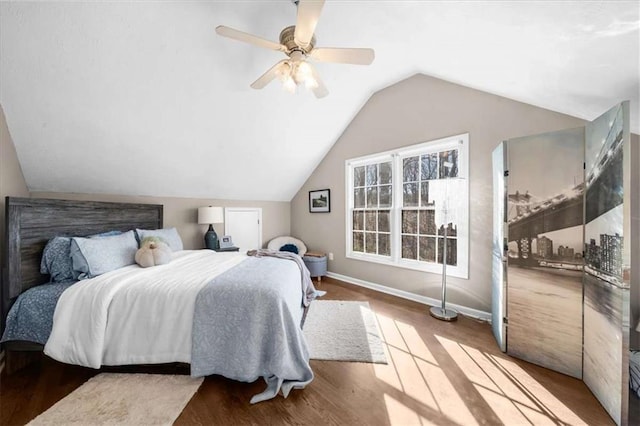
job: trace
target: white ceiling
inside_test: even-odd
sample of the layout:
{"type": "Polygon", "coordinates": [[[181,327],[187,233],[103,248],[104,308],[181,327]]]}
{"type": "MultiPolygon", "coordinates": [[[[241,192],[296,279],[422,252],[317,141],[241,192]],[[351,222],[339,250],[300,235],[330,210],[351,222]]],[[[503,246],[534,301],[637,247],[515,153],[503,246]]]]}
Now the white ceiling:
{"type": "Polygon", "coordinates": [[[77,192],[284,201],[291,199],[372,93],[416,73],[423,73],[496,94],[591,120],[618,102],[631,99],[632,132],[639,133],[639,2],[589,2],[573,1],[537,2],[327,1],[316,30],[318,47],[373,47],[377,55],[371,67],[319,63],[317,67],[331,93],[320,101],[307,91],[291,96],[275,82],[260,92],[249,88],[249,84],[284,56],[280,53],[266,50],[215,35],[215,26],[222,24],[276,41],[281,28],[295,23],[295,7],[287,0],[280,1],[116,2],[0,2],[0,97],[29,189],[33,191],[77,192]]]}

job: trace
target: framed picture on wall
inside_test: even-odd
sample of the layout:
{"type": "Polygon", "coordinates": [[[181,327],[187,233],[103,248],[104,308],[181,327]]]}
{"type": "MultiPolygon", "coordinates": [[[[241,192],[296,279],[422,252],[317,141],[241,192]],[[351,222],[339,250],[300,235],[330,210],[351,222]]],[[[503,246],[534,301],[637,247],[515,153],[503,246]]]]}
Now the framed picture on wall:
{"type": "Polygon", "coordinates": [[[312,213],[325,213],[330,212],[330,189],[324,189],[320,190],[309,191],[309,211],[312,213]]]}

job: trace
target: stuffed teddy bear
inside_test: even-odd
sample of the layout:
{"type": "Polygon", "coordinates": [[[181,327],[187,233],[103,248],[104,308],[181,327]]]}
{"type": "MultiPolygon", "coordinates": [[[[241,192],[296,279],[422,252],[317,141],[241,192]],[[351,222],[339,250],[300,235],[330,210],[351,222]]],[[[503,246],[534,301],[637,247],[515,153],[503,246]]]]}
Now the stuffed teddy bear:
{"type": "Polygon", "coordinates": [[[141,241],[140,246],[135,255],[135,260],[137,264],[144,268],[169,263],[171,260],[171,255],[172,251],[166,242],[162,239],[158,237],[146,237],[141,241]]]}

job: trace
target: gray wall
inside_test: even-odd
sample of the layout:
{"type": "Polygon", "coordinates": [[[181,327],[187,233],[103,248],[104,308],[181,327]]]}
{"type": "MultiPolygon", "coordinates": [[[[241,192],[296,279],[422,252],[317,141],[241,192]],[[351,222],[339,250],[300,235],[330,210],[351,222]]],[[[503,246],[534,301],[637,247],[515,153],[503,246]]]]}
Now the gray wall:
{"type": "Polygon", "coordinates": [[[582,126],[586,122],[580,119],[465,87],[424,75],[418,74],[374,94],[355,117],[291,202],[291,232],[305,242],[310,249],[332,252],[335,260],[329,262],[328,269],[332,272],[440,300],[441,274],[432,274],[345,258],[345,160],[352,158],[458,134],[469,132],[470,226],[470,261],[469,280],[449,277],[447,301],[486,312],[491,310],[492,188],[491,153],[498,143],[505,139],[582,126]],[[331,188],[331,214],[312,214],[308,212],[308,190],[331,188]]]}
{"type": "Polygon", "coordinates": [[[30,194],[25,181],[7,123],[1,104],[0,107],[0,246],[3,260],[5,252],[5,196],[12,196],[29,197],[30,194]]]}
{"type": "MultiPolygon", "coordinates": [[[[115,202],[125,202],[159,204],[164,204],[164,227],[176,227],[183,241],[185,249],[199,249],[204,247],[203,237],[209,225],[197,225],[197,208],[210,205],[224,207],[251,207],[262,208],[262,237],[264,247],[273,237],[290,234],[290,202],[246,201],[186,198],[138,196],[133,196],[102,194],[57,193],[45,192],[32,192],[32,198],[49,198],[75,200],[85,200],[115,202]]],[[[219,236],[224,235],[224,224],[215,224],[214,228],[219,236]]]]}
{"type": "MultiPolygon", "coordinates": [[[[29,191],[25,181],[11,136],[8,127],[2,106],[0,104],[0,266],[4,265],[4,261],[6,253],[5,244],[5,196],[12,196],[29,197],[29,191]]],[[[0,372],[4,367],[4,351],[0,351],[0,372]]],[[[4,326],[5,318],[0,318],[0,330],[4,330],[4,326]]],[[[0,272],[0,293],[2,290],[2,275],[0,272]]]]}

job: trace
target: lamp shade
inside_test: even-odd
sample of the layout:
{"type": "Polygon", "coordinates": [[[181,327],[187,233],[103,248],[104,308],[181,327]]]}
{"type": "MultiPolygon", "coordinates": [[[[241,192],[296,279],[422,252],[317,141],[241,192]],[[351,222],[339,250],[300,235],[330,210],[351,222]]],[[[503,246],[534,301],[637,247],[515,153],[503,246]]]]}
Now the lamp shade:
{"type": "Polygon", "coordinates": [[[206,207],[198,207],[198,224],[203,224],[224,223],[224,215],[222,207],[215,207],[210,206],[206,207]]]}
{"type": "Polygon", "coordinates": [[[465,201],[459,194],[463,193],[464,178],[446,178],[429,182],[429,202],[435,202],[435,222],[437,227],[451,223],[455,224],[460,221],[464,209],[465,201]]]}

